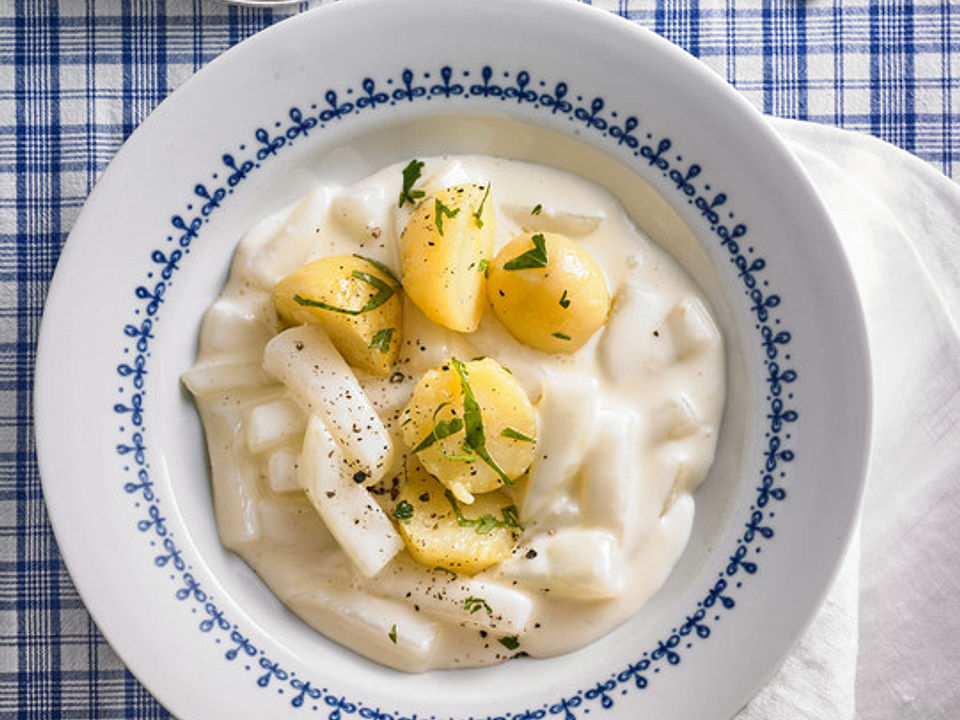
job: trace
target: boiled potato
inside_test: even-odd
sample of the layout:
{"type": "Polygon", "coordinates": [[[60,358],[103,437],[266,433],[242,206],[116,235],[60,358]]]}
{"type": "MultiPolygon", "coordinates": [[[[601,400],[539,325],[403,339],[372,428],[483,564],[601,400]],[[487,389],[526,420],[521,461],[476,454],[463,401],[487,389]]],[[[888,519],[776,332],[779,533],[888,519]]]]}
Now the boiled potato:
{"type": "Polygon", "coordinates": [[[273,299],[281,321],[288,325],[316,323],[325,330],[336,348],[350,365],[380,376],[387,375],[395,363],[401,343],[402,321],[402,304],[397,281],[382,264],[359,256],[347,255],[325,257],[311,262],[281,280],[274,288],[273,299]]]}
{"type": "Polygon", "coordinates": [[[490,302],[498,318],[514,337],[533,348],[546,352],[572,352],[580,348],[605,323],[610,307],[610,296],[602,270],[586,250],[566,236],[554,233],[536,233],[515,238],[500,250],[490,268],[487,290],[490,302]]]}
{"type": "Polygon", "coordinates": [[[413,559],[428,568],[441,567],[457,573],[472,575],[509,557],[517,542],[521,529],[515,507],[503,491],[486,494],[477,498],[472,505],[464,506],[457,502],[446,488],[422,469],[418,467],[410,470],[393,512],[399,530],[413,559]]]}
{"type": "Polygon", "coordinates": [[[493,491],[505,484],[510,484],[528,469],[533,459],[538,417],[522,387],[503,366],[489,358],[462,363],[453,357],[437,369],[426,372],[417,385],[400,421],[404,441],[428,471],[437,477],[462,503],[474,503],[474,494],[493,491]]]}
{"type": "Polygon", "coordinates": [[[470,332],[476,329],[484,308],[485,269],[492,259],[495,234],[495,217],[489,183],[461,185],[445,189],[427,198],[415,208],[400,238],[403,280],[408,296],[431,321],[456,331],[470,332]]]}

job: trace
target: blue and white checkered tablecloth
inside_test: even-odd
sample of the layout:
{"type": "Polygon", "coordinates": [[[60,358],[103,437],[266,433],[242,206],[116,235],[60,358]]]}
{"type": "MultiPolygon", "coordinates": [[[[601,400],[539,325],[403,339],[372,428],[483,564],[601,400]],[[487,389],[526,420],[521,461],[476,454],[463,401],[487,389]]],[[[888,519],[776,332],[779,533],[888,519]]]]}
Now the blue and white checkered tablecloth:
{"type": "MultiPolygon", "coordinates": [[[[36,338],[44,299],[61,248],[91,187],[124,140],[158,103],[202,65],[245,37],[303,8],[252,9],[199,0],[4,0],[0,6],[0,668],[0,718],[155,718],[170,717],[135,680],[98,633],[65,571],[45,512],[35,456],[32,401],[36,338]]],[[[960,161],[960,7],[947,0],[600,0],[594,3],[652,29],[703,60],[765,113],[839,126],[871,134],[898,145],[952,176],[960,161]]]]}

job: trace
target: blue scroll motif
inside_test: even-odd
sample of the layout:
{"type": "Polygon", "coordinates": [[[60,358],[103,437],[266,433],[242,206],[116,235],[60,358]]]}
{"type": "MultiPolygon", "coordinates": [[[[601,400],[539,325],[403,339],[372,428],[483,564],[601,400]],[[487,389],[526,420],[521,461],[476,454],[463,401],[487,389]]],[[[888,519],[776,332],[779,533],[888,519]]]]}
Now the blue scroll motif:
{"type": "Polygon", "coordinates": [[[229,630],[231,626],[229,622],[224,616],[224,612],[211,602],[207,602],[204,606],[204,610],[209,617],[201,621],[199,625],[200,632],[209,632],[215,628],[225,631],[229,630]]]}
{"type": "MultiPolygon", "coordinates": [[[[137,482],[129,481],[125,482],[124,489],[127,493],[140,493],[142,498],[146,502],[150,502],[154,500],[153,485],[146,470],[141,468],[138,472],[137,477],[137,482]]],[[[118,445],[118,449],[123,448],[128,451],[131,446],[118,445]]]]}
{"type": "Polygon", "coordinates": [[[324,98],[328,105],[319,115],[319,119],[324,122],[328,122],[334,119],[340,119],[350,114],[354,108],[353,104],[349,102],[339,103],[337,94],[334,90],[330,90],[325,93],[324,98]]]}
{"type": "Polygon", "coordinates": [[[135,349],[139,352],[143,353],[147,351],[150,342],[154,337],[152,334],[153,322],[149,318],[141,321],[140,325],[130,324],[125,325],[124,330],[124,334],[131,338],[136,339],[135,349]]]}
{"type": "Polygon", "coordinates": [[[446,98],[462,95],[466,90],[462,84],[452,82],[453,70],[448,66],[444,66],[441,70],[441,75],[442,83],[431,86],[430,91],[430,95],[441,95],[446,98]]]}
{"type": "Polygon", "coordinates": [[[607,128],[607,120],[603,118],[600,114],[605,104],[603,98],[597,97],[592,101],[589,109],[582,107],[578,107],[574,113],[574,117],[582,122],[588,128],[603,130],[607,128]]]}
{"type": "Polygon", "coordinates": [[[780,487],[775,487],[775,482],[773,476],[769,474],[764,474],[762,480],[761,486],[757,490],[758,494],[756,502],[757,507],[764,508],[769,503],[771,499],[781,501],[786,498],[786,491],[780,487]]]}
{"type": "Polygon", "coordinates": [[[573,105],[565,99],[568,92],[568,87],[566,83],[561,81],[557,83],[552,94],[548,93],[541,94],[539,100],[541,105],[546,108],[550,109],[551,114],[561,113],[567,115],[571,113],[573,105]]]}
{"type": "Polygon", "coordinates": [[[317,117],[305,117],[299,108],[294,107],[289,110],[289,117],[292,123],[287,129],[285,135],[289,140],[293,140],[298,137],[305,137],[309,134],[310,130],[316,127],[318,123],[317,117]]]}
{"type": "Polygon", "coordinates": [[[238,162],[232,154],[224,154],[221,159],[223,164],[232,172],[228,176],[227,184],[232,188],[247,178],[248,174],[254,169],[255,163],[251,160],[242,160],[238,162]]]}
{"type": "Polygon", "coordinates": [[[627,668],[620,672],[617,676],[618,682],[625,683],[632,679],[637,689],[643,689],[647,687],[648,681],[644,673],[651,667],[651,661],[645,658],[637,662],[628,664],[627,668]]]}
{"type": "Polygon", "coordinates": [[[411,70],[405,69],[401,74],[401,81],[404,87],[394,90],[392,96],[395,101],[401,101],[405,100],[411,102],[426,95],[427,91],[426,87],[415,84],[414,75],[411,70]]]}
{"type": "Polygon", "coordinates": [[[583,694],[584,698],[588,700],[593,700],[600,697],[602,709],[608,709],[613,706],[614,702],[609,693],[615,690],[617,684],[616,679],[612,678],[604,682],[597,682],[593,688],[586,690],[583,694]]]}
{"type": "Polygon", "coordinates": [[[334,709],[328,715],[328,720],[340,720],[343,714],[355,714],[357,710],[357,704],[349,701],[343,696],[338,697],[332,694],[327,694],[323,699],[325,703],[334,709]]]}
{"type": "Polygon", "coordinates": [[[143,423],[143,406],[141,393],[137,393],[130,397],[130,405],[126,405],[122,403],[116,403],[114,406],[114,412],[124,415],[129,414],[130,419],[134,426],[140,427],[143,423]]]}
{"type": "Polygon", "coordinates": [[[163,297],[167,286],[166,282],[161,281],[155,284],[152,289],[142,285],[135,288],[135,294],[138,299],[149,301],[145,308],[147,315],[152,316],[158,312],[160,305],[163,301],[163,297]]]}
{"type": "Polygon", "coordinates": [[[217,188],[211,193],[204,183],[198,183],[194,189],[194,194],[205,202],[201,205],[201,214],[204,218],[220,207],[220,203],[224,200],[227,194],[226,190],[222,188],[217,188]]]}
{"type": "Polygon", "coordinates": [[[665,155],[672,146],[672,142],[668,137],[660,140],[655,150],[651,145],[644,145],[639,149],[640,156],[646,159],[649,165],[665,170],[669,167],[669,163],[665,155]]]}
{"type": "Polygon", "coordinates": [[[503,92],[504,99],[514,99],[519,105],[525,102],[530,103],[535,103],[538,99],[538,95],[536,91],[528,88],[530,81],[529,73],[525,71],[521,71],[516,75],[515,82],[515,86],[507,87],[503,92]]]}
{"type": "Polygon", "coordinates": [[[232,661],[242,654],[252,657],[257,656],[257,650],[250,640],[237,630],[235,629],[230,632],[230,639],[233,644],[231,648],[226,651],[225,658],[232,661]]]}
{"type": "Polygon", "coordinates": [[[133,365],[122,363],[117,366],[117,373],[123,377],[130,378],[132,383],[133,387],[139,390],[143,388],[144,384],[144,379],[147,374],[146,365],[146,357],[142,354],[138,354],[134,360],[133,365]]]}
{"type": "Polygon", "coordinates": [[[625,144],[629,148],[634,149],[638,147],[639,141],[637,137],[633,135],[633,131],[637,129],[639,125],[639,120],[634,116],[629,116],[622,127],[611,124],[608,133],[617,140],[617,145],[625,144]]]}
{"type": "Polygon", "coordinates": [[[554,715],[563,714],[563,720],[577,720],[577,717],[573,710],[581,705],[583,700],[580,694],[567,698],[563,698],[557,703],[550,705],[549,710],[550,714],[554,715]]]}
{"type": "Polygon", "coordinates": [[[193,218],[189,223],[180,215],[178,214],[171,217],[171,223],[175,229],[182,232],[178,240],[179,246],[183,248],[189,247],[192,242],[196,237],[202,225],[202,220],[199,218],[193,218]]]}
{"type": "Polygon", "coordinates": [[[268,131],[263,128],[258,128],[255,132],[255,139],[261,146],[256,152],[256,159],[261,162],[278,153],[281,148],[286,144],[286,137],[282,135],[271,137],[268,131]]]}
{"type": "Polygon", "coordinates": [[[288,673],[277,662],[273,661],[266,657],[261,657],[259,664],[267,672],[257,679],[257,685],[262,688],[267,688],[274,677],[281,682],[285,680],[289,677],[288,673]]]}
{"type": "Polygon", "coordinates": [[[501,86],[491,82],[493,72],[491,66],[484,66],[481,71],[482,84],[473,84],[470,88],[470,93],[472,96],[493,97],[500,97],[503,93],[503,89],[501,86]]]}

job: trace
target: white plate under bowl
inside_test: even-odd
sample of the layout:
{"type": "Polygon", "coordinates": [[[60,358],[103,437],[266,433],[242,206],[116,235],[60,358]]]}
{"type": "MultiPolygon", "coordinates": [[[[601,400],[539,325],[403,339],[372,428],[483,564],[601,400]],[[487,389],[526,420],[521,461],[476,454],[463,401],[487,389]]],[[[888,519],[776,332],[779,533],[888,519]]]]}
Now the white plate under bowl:
{"type": "Polygon", "coordinates": [[[861,495],[869,424],[868,361],[859,302],[833,230],[805,175],[761,117],[707,69],[669,43],[618,18],[574,3],[542,1],[353,0],[289,19],[228,51],[170,96],[130,138],[97,185],[67,242],[48,299],[38,352],[36,406],[38,452],[45,496],[66,563],[99,627],[139,679],[181,720],[308,717],[419,718],[728,718],[770,676],[822,599],[844,549],[861,495]],[[704,288],[719,316],[726,339],[729,395],[716,466],[697,496],[697,518],[691,543],[667,584],[636,617],[579,652],[551,659],[522,658],[491,668],[408,675],[386,669],[324,639],[286,611],[248,568],[217,542],[201,428],[177,376],[192,363],[201,314],[222,286],[235,242],[258,218],[294,199],[317,176],[348,182],[388,163],[443,152],[480,152],[534,160],[588,175],[616,192],[642,229],[671,250],[704,288]]]}

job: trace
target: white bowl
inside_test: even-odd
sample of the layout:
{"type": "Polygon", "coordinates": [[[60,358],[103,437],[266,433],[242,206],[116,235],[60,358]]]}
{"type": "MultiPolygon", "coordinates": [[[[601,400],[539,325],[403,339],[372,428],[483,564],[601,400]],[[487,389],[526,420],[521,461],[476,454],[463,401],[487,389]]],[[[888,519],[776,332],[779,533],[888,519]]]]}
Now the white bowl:
{"type": "Polygon", "coordinates": [[[865,334],[853,283],[828,217],[800,168],[762,118],[705,67],[667,42],[609,14],[572,3],[496,0],[481,3],[411,0],[402,3],[357,0],[299,15],[253,37],[211,63],[161,105],[126,143],[92,194],[67,243],[50,292],[39,347],[36,400],[38,450],[48,507],[67,565],[98,625],[137,677],[182,720],[222,717],[507,718],[586,717],[726,718],[742,705],[774,670],[821,601],[845,547],[861,494],[869,424],[869,383],[865,334]],[[477,151],[553,164],[592,178],[617,193],[642,229],[672,252],[710,296],[726,337],[729,394],[716,465],[697,497],[697,518],[691,543],[667,584],[637,616],[594,644],[561,658],[519,660],[484,669],[405,675],[371,663],[316,634],[283,607],[242,562],[220,546],[214,525],[201,427],[177,377],[192,363],[200,316],[222,285],[236,240],[259,218],[295,198],[315,174],[347,181],[410,156],[477,151]]]}

